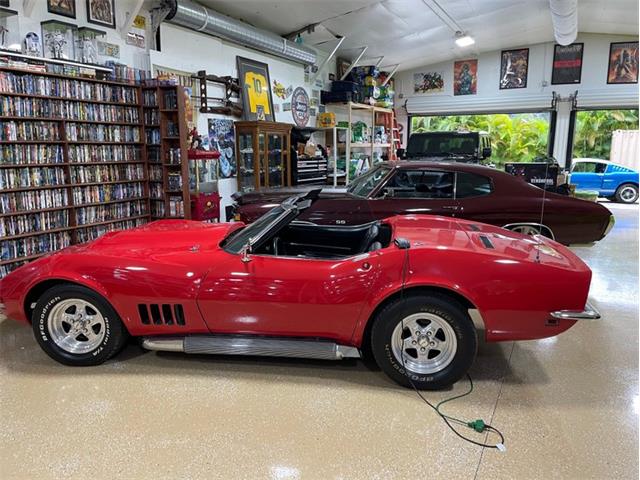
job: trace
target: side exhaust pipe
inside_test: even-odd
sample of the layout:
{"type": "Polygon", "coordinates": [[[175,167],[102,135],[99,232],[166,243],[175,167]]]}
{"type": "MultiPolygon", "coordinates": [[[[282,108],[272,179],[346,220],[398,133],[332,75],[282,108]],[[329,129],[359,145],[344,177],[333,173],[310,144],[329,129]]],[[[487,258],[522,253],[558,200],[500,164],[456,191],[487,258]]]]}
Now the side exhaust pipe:
{"type": "Polygon", "coordinates": [[[182,352],[192,354],[238,355],[298,358],[333,360],[340,360],[346,358],[361,358],[358,348],[338,344],[328,341],[285,339],[248,336],[222,335],[197,335],[184,337],[143,337],[142,346],[146,349],[156,351],[182,352]]]}

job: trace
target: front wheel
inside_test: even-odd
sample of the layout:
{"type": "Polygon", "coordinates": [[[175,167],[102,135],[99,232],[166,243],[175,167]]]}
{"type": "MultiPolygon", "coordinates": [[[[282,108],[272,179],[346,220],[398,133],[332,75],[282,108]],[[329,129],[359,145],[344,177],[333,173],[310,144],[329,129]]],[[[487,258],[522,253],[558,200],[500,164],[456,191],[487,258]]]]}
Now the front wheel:
{"type": "Polygon", "coordinates": [[[638,186],[631,184],[622,184],[616,191],[615,196],[615,200],[620,203],[631,204],[635,203],[638,199],[639,193],[638,186]]]}
{"type": "Polygon", "coordinates": [[[48,290],[39,298],[33,313],[32,326],[36,339],[41,347],[51,358],[66,365],[77,366],[97,365],[106,361],[123,347],[127,338],[127,332],[115,310],[104,298],[87,288],[76,285],[59,285],[48,290]]]}
{"type": "Polygon", "coordinates": [[[435,294],[431,295],[416,295],[394,301],[385,307],[374,320],[371,338],[373,355],[380,368],[391,378],[399,384],[406,387],[415,387],[422,390],[433,390],[446,387],[456,382],[467,372],[474,360],[477,349],[477,340],[475,328],[466,310],[455,300],[446,296],[435,294]]]}

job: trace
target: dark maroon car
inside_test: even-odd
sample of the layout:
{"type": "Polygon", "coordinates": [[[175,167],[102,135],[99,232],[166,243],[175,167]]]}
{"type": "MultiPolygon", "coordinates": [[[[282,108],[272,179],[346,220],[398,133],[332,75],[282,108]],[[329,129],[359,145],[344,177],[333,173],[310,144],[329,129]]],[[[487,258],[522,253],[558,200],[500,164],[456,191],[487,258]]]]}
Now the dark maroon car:
{"type": "MultiPolygon", "coordinates": [[[[606,207],[596,203],[554,193],[546,192],[543,211],[543,190],[507,173],[491,168],[473,164],[418,162],[383,162],[353,181],[346,192],[323,191],[317,201],[297,220],[323,224],[360,224],[398,214],[428,214],[452,216],[494,225],[527,234],[541,233],[563,244],[588,244],[602,239],[613,227],[614,217],[606,207]]],[[[250,223],[295,191],[289,188],[252,193],[236,194],[233,212],[236,219],[250,223]]]]}

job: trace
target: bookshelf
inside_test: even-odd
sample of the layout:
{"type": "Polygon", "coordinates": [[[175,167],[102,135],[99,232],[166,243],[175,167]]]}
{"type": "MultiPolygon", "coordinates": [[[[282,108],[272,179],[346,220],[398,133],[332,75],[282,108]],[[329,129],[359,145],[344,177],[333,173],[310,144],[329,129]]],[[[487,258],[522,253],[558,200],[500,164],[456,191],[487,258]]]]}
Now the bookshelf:
{"type": "Polygon", "coordinates": [[[144,132],[144,111],[141,88],[129,83],[70,76],[42,71],[0,66],[0,238],[0,277],[22,264],[52,251],[92,240],[111,230],[130,228],[146,223],[150,217],[147,144],[144,132]]]}

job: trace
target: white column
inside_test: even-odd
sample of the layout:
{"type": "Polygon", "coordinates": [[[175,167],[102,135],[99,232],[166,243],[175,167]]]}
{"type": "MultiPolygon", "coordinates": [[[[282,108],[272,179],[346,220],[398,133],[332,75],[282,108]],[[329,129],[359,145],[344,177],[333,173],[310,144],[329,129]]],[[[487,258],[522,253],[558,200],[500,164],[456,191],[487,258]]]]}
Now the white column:
{"type": "Polygon", "coordinates": [[[567,163],[566,155],[568,142],[573,140],[569,138],[569,128],[570,114],[572,107],[572,100],[568,99],[561,99],[556,105],[557,116],[556,121],[556,129],[553,150],[553,156],[561,167],[566,167],[567,163]]]}

